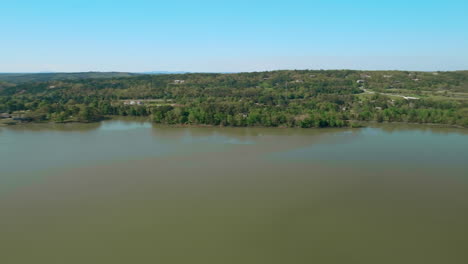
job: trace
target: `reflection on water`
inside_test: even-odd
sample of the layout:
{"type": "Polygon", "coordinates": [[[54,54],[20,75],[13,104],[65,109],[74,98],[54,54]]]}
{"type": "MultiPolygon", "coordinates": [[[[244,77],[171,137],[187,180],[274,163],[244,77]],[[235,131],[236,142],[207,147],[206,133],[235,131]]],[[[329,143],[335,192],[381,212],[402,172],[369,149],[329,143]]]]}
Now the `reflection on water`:
{"type": "Polygon", "coordinates": [[[0,129],[0,252],[3,263],[269,263],[467,263],[468,209],[468,138],[465,130],[404,126],[389,126],[359,129],[294,129],[182,127],[176,128],[126,120],[118,120],[94,124],[30,125],[0,129]]]}
{"type": "Polygon", "coordinates": [[[99,127],[99,130],[104,130],[104,131],[108,130],[113,131],[119,131],[135,129],[147,128],[151,128],[152,124],[148,122],[142,121],[138,122],[134,121],[129,121],[115,120],[117,121],[107,122],[102,122],[99,127]]]}
{"type": "Polygon", "coordinates": [[[0,127],[0,132],[5,131],[26,132],[40,132],[44,131],[77,132],[85,132],[95,130],[99,128],[103,123],[64,123],[66,124],[60,123],[45,123],[47,124],[39,123],[30,123],[28,124],[22,124],[3,127],[0,127]]]}
{"type": "Polygon", "coordinates": [[[449,128],[441,126],[433,125],[411,124],[396,124],[382,123],[380,124],[376,124],[369,126],[371,127],[378,128],[386,132],[396,132],[411,131],[415,131],[440,134],[450,134],[455,133],[459,134],[468,135],[468,129],[460,128],[449,128]]]}

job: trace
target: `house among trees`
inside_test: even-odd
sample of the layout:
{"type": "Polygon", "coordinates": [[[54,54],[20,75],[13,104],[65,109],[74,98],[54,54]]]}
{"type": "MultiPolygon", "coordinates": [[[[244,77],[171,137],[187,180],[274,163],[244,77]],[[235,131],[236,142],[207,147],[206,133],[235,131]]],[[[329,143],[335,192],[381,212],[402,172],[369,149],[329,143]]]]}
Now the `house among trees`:
{"type": "Polygon", "coordinates": [[[138,100],[132,100],[128,101],[124,101],[124,105],[143,105],[143,102],[138,100]]]}
{"type": "Polygon", "coordinates": [[[181,84],[185,83],[185,80],[174,80],[174,84],[181,84]]]}
{"type": "Polygon", "coordinates": [[[419,98],[415,97],[403,96],[404,99],[409,100],[419,100],[419,98]]]}

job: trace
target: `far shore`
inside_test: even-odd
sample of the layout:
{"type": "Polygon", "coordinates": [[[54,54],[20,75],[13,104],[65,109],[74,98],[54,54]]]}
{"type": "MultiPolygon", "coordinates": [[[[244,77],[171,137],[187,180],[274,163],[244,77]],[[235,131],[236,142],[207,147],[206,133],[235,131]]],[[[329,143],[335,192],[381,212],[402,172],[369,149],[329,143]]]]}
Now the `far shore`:
{"type": "MultiPolygon", "coordinates": [[[[204,124],[165,124],[153,122],[150,117],[122,116],[106,116],[98,121],[84,122],[73,121],[57,122],[17,122],[10,119],[0,119],[0,127],[19,126],[42,124],[49,124],[53,125],[62,124],[97,124],[104,121],[113,120],[130,121],[149,122],[158,125],[170,127],[190,128],[194,127],[199,128],[205,127],[209,128],[216,127],[241,127],[264,128],[274,128],[279,129],[296,128],[300,128],[302,127],[272,126],[228,126],[204,124]]],[[[372,121],[365,121],[347,120],[351,125],[340,127],[334,127],[337,129],[361,128],[372,127],[378,125],[413,125],[440,128],[449,128],[468,129],[466,127],[455,125],[432,123],[422,123],[400,122],[390,122],[386,121],[382,122],[372,121]]],[[[312,128],[302,128],[305,129],[324,129],[320,127],[314,127],[312,128]]]]}

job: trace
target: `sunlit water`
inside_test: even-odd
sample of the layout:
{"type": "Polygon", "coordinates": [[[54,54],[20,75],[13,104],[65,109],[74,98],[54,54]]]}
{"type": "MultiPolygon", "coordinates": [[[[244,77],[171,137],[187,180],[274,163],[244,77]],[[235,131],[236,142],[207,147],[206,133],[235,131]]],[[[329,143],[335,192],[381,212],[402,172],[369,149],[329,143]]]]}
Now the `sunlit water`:
{"type": "Polygon", "coordinates": [[[466,130],[405,126],[387,126],[359,129],[274,129],[252,128],[182,128],[155,126],[147,122],[127,121],[107,121],[99,124],[31,125],[0,128],[0,263],[307,263],[468,263],[468,134],[466,130]]]}

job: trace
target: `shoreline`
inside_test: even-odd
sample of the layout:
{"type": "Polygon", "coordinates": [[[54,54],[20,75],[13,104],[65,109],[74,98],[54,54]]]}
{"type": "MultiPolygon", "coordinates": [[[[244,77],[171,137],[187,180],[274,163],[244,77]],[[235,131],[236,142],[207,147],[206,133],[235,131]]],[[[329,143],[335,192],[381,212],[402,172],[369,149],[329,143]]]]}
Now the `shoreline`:
{"type": "Polygon", "coordinates": [[[171,124],[155,123],[149,117],[115,116],[107,116],[99,121],[85,122],[74,121],[62,122],[10,122],[13,120],[0,120],[0,127],[6,127],[30,125],[45,125],[88,124],[98,124],[107,121],[135,121],[146,122],[157,125],[178,128],[212,128],[216,127],[227,128],[231,127],[234,128],[269,128],[286,129],[290,128],[311,129],[325,129],[329,128],[342,129],[373,127],[375,125],[409,125],[414,126],[414,125],[439,128],[446,128],[467,129],[468,127],[458,126],[460,125],[454,125],[434,123],[424,123],[402,122],[389,122],[367,121],[362,121],[348,120],[348,122],[356,122],[352,125],[337,127],[317,127],[303,128],[299,126],[294,127],[280,126],[229,126],[205,124],[171,124]]]}

